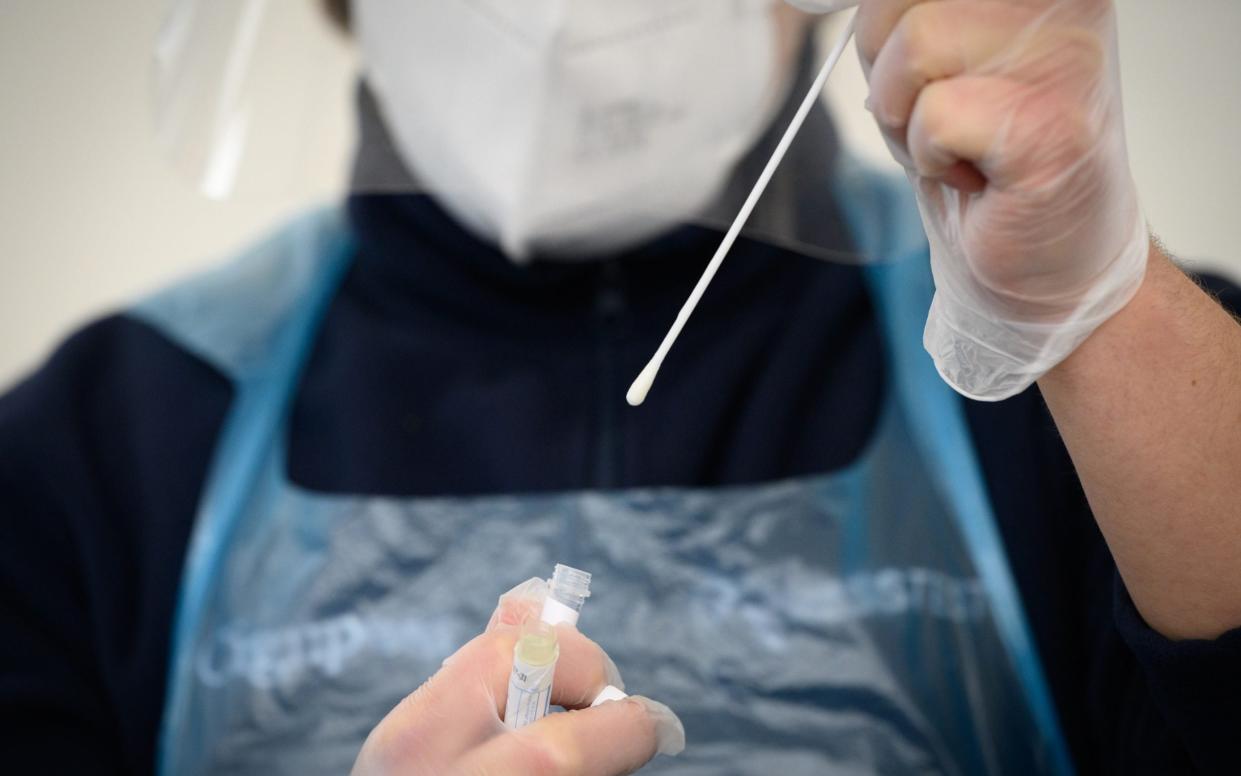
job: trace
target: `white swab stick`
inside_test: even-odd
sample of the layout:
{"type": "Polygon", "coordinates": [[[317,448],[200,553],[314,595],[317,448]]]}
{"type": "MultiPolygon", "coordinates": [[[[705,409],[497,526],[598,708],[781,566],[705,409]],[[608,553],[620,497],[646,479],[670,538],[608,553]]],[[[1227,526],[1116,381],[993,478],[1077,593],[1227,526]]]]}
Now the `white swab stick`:
{"type": "Polygon", "coordinates": [[[626,394],[626,400],[633,407],[643,403],[663,362],[739,235],[807,117],[821,95],[827,80],[842,56],[854,33],[855,18],[851,18],[846,28],[830,54],[755,185],[714,255],[653,357],[638,375],[626,394]]]}

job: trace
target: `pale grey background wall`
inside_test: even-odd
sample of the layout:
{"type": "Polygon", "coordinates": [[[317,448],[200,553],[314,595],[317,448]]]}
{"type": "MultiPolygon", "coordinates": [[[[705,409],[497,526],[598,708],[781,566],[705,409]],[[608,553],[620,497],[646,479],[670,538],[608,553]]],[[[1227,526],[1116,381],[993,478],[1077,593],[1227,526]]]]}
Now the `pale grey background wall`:
{"type": "MultiPolygon", "coordinates": [[[[58,340],[87,320],[223,256],[297,208],[333,197],[343,174],[351,138],[347,109],[353,63],[347,48],[327,34],[318,42],[322,104],[331,116],[312,170],[287,191],[223,205],[204,201],[164,163],[150,137],[149,63],[164,0],[0,0],[0,390],[38,362],[58,340]]],[[[1241,28],[1241,3],[1234,0],[1121,0],[1122,47],[1132,162],[1150,219],[1175,252],[1241,276],[1241,148],[1236,139],[1241,119],[1241,48],[1234,39],[1241,28]]],[[[865,90],[853,57],[849,56],[829,95],[851,144],[880,160],[884,154],[861,108],[865,90]]],[[[310,13],[310,0],[271,0],[310,13]]]]}

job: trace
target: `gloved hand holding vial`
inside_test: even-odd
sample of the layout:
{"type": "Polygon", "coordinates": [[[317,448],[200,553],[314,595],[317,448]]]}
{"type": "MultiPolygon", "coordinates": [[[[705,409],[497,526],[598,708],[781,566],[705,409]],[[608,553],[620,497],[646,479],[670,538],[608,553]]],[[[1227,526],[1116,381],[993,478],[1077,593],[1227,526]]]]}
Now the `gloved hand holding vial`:
{"type": "Polygon", "coordinates": [[[664,705],[636,695],[591,707],[598,697],[615,697],[624,684],[614,663],[600,647],[575,628],[570,596],[549,594],[549,590],[563,591],[556,583],[571,579],[559,566],[551,584],[535,577],[504,593],[484,632],[446,659],[441,669],[398,705],[369,735],[352,770],[356,776],[390,774],[428,776],[454,773],[579,774],[605,776],[633,772],[658,754],[677,755],[685,746],[684,729],[679,719],[664,705]],[[509,695],[516,652],[555,669],[547,701],[568,711],[535,719],[517,729],[507,724],[514,710],[509,695]]]}
{"type": "MultiPolygon", "coordinates": [[[[505,724],[512,729],[518,729],[537,721],[548,714],[555,668],[559,655],[559,650],[556,626],[562,623],[576,626],[584,602],[590,595],[591,573],[557,563],[538,619],[528,617],[521,625],[521,632],[514,650],[513,666],[504,718],[505,724]]],[[[624,692],[615,685],[609,685],[595,699],[591,706],[625,697],[624,692]]],[[[542,580],[531,580],[541,586],[542,580]]]]}

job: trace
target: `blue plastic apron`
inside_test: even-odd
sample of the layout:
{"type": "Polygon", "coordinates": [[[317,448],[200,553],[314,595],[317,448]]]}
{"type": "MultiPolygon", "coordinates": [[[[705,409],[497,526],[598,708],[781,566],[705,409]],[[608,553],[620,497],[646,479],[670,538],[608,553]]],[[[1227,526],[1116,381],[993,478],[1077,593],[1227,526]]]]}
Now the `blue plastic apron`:
{"type": "Polygon", "coordinates": [[[317,494],[295,487],[285,476],[286,424],[291,398],[322,317],[353,252],[342,215],[334,211],[305,217],[226,268],[158,295],[135,313],[234,379],[238,393],[214,457],[188,551],[176,617],[160,752],[162,773],[345,774],[370,728],[485,624],[499,592],[562,561],[595,573],[594,592],[579,624],[615,658],[630,689],[668,702],[687,726],[688,747],[682,757],[657,759],[649,772],[674,774],[975,773],[1071,773],[1068,756],[956,397],[939,379],[919,343],[932,286],[914,209],[900,185],[849,167],[838,178],[857,243],[870,255],[889,259],[869,270],[891,357],[889,397],[878,428],[860,459],[844,471],[754,486],[707,489],[671,488],[472,498],[398,498],[317,494]]]}

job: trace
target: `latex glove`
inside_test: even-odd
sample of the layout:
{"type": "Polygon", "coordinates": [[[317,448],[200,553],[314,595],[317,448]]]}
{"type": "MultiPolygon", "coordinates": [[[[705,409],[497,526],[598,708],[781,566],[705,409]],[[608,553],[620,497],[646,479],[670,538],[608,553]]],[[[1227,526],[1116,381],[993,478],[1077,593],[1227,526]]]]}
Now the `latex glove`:
{"type": "MultiPolygon", "coordinates": [[[[1143,279],[1151,242],[1129,169],[1123,123],[1114,7],[1104,0],[862,0],[857,17],[858,49],[872,90],[868,102],[896,159],[905,167],[914,186],[929,242],[936,291],[924,333],[924,344],[944,379],[963,395],[984,400],[1001,400],[1019,392],[1059,364],[1099,326],[1130,302],[1143,279]]],[[[787,0],[805,10],[824,12],[855,4],[844,0],[787,0]]]]}
{"type": "Polygon", "coordinates": [[[1129,169],[1123,123],[1114,7],[1103,0],[863,0],[858,13],[858,46],[871,89],[868,104],[915,187],[930,246],[936,292],[924,333],[924,344],[942,375],[960,393],[983,400],[999,400],[1020,392],[1063,360],[1099,326],[1131,301],[1143,279],[1151,242],[1129,169]]]}
{"type": "Polygon", "coordinates": [[[607,776],[634,772],[658,753],[677,755],[684,747],[684,730],[679,720],[666,706],[636,695],[588,708],[592,700],[609,684],[623,688],[617,669],[600,647],[569,625],[558,625],[560,656],[555,669],[552,702],[572,711],[552,714],[515,732],[501,722],[519,627],[524,618],[539,616],[547,587],[544,581],[534,578],[502,596],[486,630],[444,661],[443,668],[392,710],[368,736],[353,769],[356,776],[444,776],[454,774],[502,773],[517,776],[572,774],[607,776]]]}

